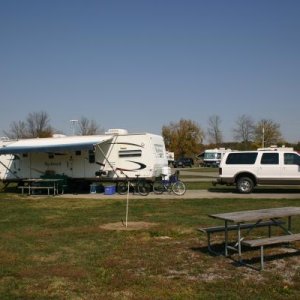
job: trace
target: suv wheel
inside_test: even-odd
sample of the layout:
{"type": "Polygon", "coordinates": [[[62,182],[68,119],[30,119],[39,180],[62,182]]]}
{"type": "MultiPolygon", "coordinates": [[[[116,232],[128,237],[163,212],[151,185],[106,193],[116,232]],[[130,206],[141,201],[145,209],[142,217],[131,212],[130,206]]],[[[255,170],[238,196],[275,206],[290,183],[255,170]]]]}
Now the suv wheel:
{"type": "Polygon", "coordinates": [[[237,181],[236,185],[237,189],[240,193],[245,193],[243,194],[250,193],[251,193],[254,187],[254,184],[252,179],[248,177],[240,177],[237,181]]]}

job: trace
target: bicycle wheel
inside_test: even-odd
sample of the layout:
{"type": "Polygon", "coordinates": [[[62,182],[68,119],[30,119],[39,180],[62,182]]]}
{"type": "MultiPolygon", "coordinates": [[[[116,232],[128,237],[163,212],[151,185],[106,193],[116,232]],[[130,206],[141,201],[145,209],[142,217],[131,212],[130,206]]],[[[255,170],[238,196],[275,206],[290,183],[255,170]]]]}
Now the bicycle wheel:
{"type": "Polygon", "coordinates": [[[153,192],[156,194],[162,194],[164,190],[164,186],[162,182],[163,181],[155,181],[153,184],[153,192]]]}
{"type": "Polygon", "coordinates": [[[127,193],[128,189],[128,182],[124,182],[126,181],[123,182],[119,182],[117,185],[117,192],[121,195],[123,195],[127,193]]]}
{"type": "Polygon", "coordinates": [[[182,195],[186,192],[186,188],[184,183],[182,181],[178,181],[172,184],[172,191],[177,195],[182,195]]]}
{"type": "Polygon", "coordinates": [[[150,193],[151,187],[150,183],[144,180],[145,181],[141,181],[137,182],[137,189],[139,194],[143,196],[147,196],[150,193]]]}

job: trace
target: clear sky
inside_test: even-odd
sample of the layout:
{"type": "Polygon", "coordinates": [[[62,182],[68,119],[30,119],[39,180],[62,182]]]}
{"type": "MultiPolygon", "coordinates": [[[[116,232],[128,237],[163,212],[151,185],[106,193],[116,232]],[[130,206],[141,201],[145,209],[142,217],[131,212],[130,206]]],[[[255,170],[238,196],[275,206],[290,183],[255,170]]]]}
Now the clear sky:
{"type": "Polygon", "coordinates": [[[196,121],[205,131],[210,115],[220,115],[222,122],[222,128],[225,141],[232,141],[232,130],[238,117],[245,113],[257,121],[263,118],[270,119],[280,124],[283,135],[289,142],[300,142],[300,1],[295,0],[106,0],[0,0],[0,137],[13,121],[25,120],[30,112],[46,111],[51,119],[51,125],[67,134],[71,134],[70,120],[85,117],[95,121],[103,128],[125,128],[132,132],[148,132],[161,134],[161,127],[182,118],[196,121]]]}

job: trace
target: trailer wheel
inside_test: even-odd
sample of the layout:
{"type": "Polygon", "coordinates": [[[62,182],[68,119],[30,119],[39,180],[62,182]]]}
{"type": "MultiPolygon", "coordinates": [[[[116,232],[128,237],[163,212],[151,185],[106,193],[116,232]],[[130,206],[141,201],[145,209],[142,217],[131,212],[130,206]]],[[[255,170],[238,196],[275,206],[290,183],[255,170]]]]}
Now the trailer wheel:
{"type": "Polygon", "coordinates": [[[253,181],[250,177],[244,176],[246,177],[242,177],[238,178],[236,185],[237,189],[240,193],[242,193],[246,194],[251,193],[254,187],[254,185],[253,181]]]}

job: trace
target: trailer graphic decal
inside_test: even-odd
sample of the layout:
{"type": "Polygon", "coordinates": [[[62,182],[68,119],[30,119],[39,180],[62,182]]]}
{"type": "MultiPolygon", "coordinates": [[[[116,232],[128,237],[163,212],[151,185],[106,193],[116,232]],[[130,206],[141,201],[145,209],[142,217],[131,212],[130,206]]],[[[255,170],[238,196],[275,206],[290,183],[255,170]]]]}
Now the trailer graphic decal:
{"type": "Polygon", "coordinates": [[[116,168],[116,170],[121,171],[127,171],[131,172],[132,171],[136,171],[144,169],[147,167],[145,164],[133,161],[128,161],[134,163],[140,166],[139,167],[139,168],[132,169],[116,168]]]}

